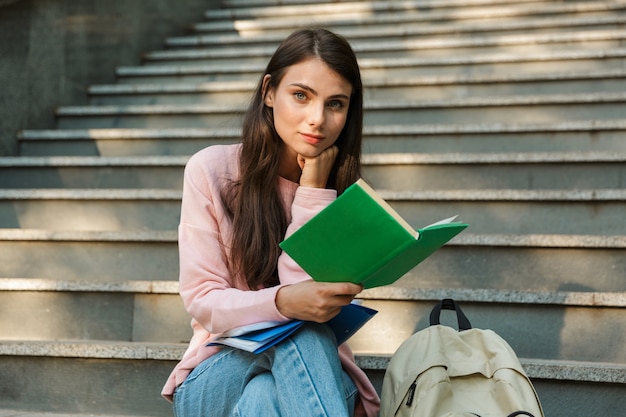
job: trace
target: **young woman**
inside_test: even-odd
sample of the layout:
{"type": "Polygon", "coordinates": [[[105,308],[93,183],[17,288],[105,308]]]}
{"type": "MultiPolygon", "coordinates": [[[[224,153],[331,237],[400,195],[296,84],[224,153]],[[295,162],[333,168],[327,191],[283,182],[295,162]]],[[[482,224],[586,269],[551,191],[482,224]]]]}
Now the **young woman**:
{"type": "Polygon", "coordinates": [[[179,239],[180,265],[180,294],[192,319],[193,336],[186,352],[165,385],[163,395],[173,402],[176,417],[223,416],[369,416],[378,414],[379,398],[364,372],[357,367],[346,343],[338,347],[332,333],[324,323],[333,317],[363,289],[353,283],[317,283],[279,248],[279,243],[331,202],[359,177],[362,134],[362,84],[356,58],[350,46],[343,38],[325,30],[299,30],[289,36],[274,53],[256,90],[244,120],[241,144],[209,147],[195,154],[189,161],[185,170],[179,239]],[[232,348],[206,346],[215,336],[236,327],[263,321],[285,321],[299,319],[309,322],[290,338],[259,355],[232,348]]]}

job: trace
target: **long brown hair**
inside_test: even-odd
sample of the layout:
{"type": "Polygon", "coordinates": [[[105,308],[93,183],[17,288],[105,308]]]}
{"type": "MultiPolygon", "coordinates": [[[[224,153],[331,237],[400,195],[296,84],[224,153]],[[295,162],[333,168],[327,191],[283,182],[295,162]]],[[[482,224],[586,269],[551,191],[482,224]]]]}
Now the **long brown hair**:
{"type": "Polygon", "coordinates": [[[243,280],[251,290],[278,284],[277,261],[281,251],[278,245],[283,238],[287,227],[287,219],[278,188],[279,166],[283,142],[275,131],[272,109],[264,105],[264,94],[271,87],[276,88],[289,67],[312,57],[320,59],[352,85],[352,91],[345,125],[336,142],[339,152],[329,177],[327,187],[337,190],[339,194],[360,177],[363,115],[363,94],[360,73],[356,57],[346,39],[324,29],[303,29],[293,33],[282,42],[271,58],[264,73],[270,75],[270,84],[263,89],[263,76],[259,82],[243,121],[241,154],[239,163],[240,175],[239,180],[223,191],[223,197],[233,224],[230,269],[235,279],[243,280]]]}

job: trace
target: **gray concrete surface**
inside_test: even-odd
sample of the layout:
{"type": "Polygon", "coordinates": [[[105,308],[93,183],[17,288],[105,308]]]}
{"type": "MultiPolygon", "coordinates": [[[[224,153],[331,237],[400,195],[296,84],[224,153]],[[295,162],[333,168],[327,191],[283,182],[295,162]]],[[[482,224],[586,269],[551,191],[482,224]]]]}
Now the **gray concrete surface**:
{"type": "Polygon", "coordinates": [[[0,82],[2,88],[0,95],[0,155],[15,155],[17,151],[16,133],[21,129],[51,127],[54,123],[54,110],[57,106],[87,102],[86,86],[93,83],[112,82],[115,75],[114,68],[118,65],[137,65],[143,52],[161,48],[164,36],[184,35],[186,26],[217,4],[218,0],[96,0],[87,2],[78,0],[24,0],[15,2],[0,2],[0,82]]]}

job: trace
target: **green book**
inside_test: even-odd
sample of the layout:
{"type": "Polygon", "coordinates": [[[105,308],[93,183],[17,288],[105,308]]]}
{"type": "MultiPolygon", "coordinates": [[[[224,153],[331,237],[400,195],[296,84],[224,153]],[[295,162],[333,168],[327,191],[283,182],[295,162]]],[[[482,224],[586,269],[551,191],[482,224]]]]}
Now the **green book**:
{"type": "Polygon", "coordinates": [[[321,282],[350,282],[362,284],[366,289],[386,285],[393,283],[444,245],[469,225],[461,222],[454,222],[455,217],[448,218],[416,231],[361,178],[348,188],[334,201],[281,243],[280,247],[314,279],[321,282]]]}

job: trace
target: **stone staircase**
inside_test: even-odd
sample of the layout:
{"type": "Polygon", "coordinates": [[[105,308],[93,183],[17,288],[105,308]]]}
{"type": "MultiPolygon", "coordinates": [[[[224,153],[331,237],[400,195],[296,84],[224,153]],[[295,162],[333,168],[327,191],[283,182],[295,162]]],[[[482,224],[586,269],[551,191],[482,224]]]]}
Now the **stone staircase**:
{"type": "Polygon", "coordinates": [[[350,340],[359,362],[379,388],[389,357],[403,340],[424,326],[434,301],[449,296],[460,301],[475,327],[494,329],[512,344],[534,382],[548,416],[624,416],[626,398],[626,1],[471,0],[403,1],[224,0],[222,10],[209,10],[181,37],[166,39],[163,50],[146,52],[142,66],[116,68],[117,84],[89,86],[90,106],[58,108],[56,129],[19,132],[21,156],[0,159],[0,416],[87,415],[171,416],[171,409],[158,393],[190,337],[189,319],[178,296],[176,234],[184,163],[193,152],[211,144],[236,142],[241,114],[253,87],[277,43],[300,22],[327,27],[347,36],[359,56],[366,92],[364,176],[410,222],[419,226],[456,213],[471,227],[393,286],[364,291],[363,302],[381,312],[350,340]]]}

